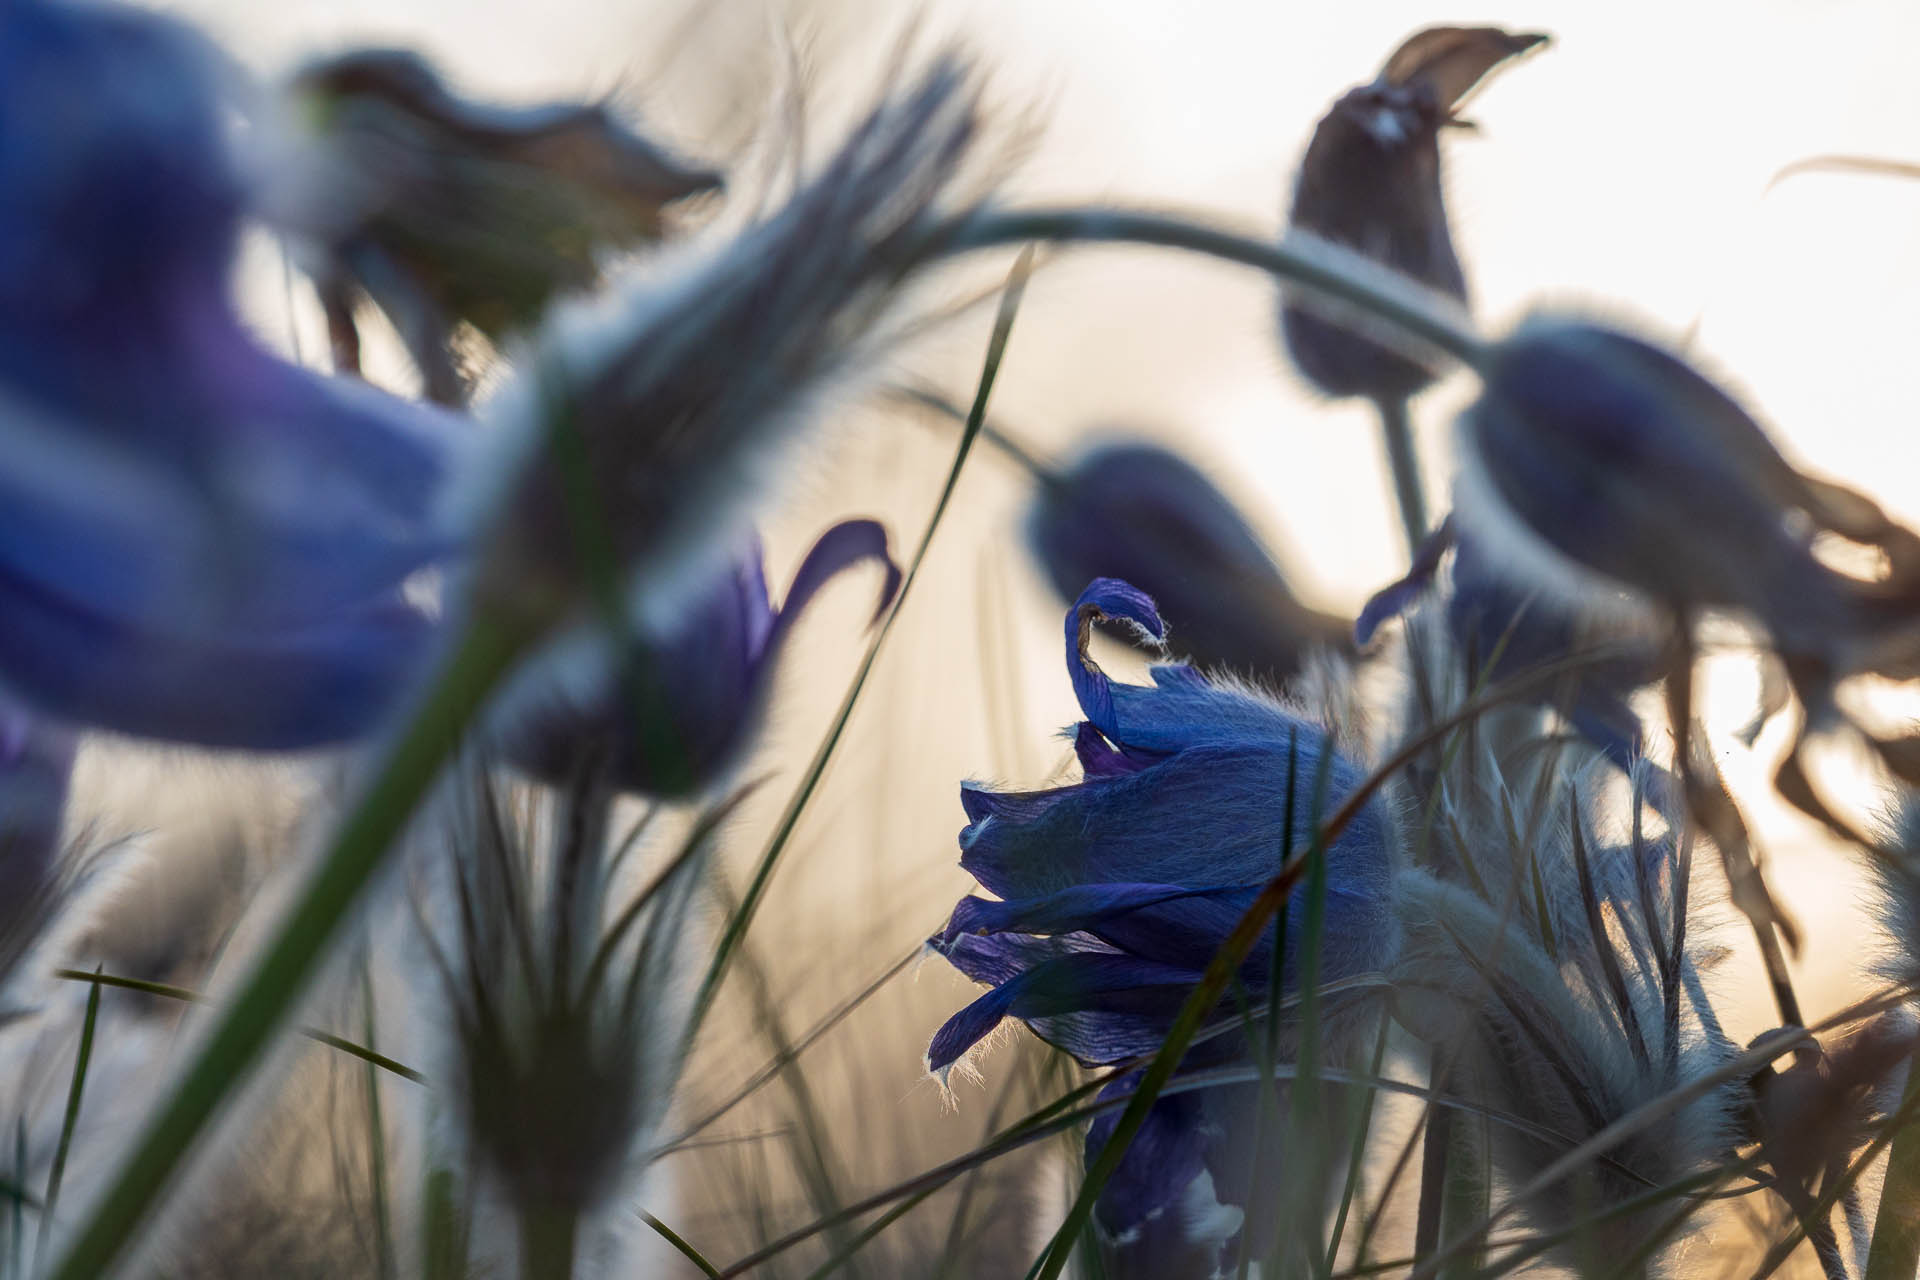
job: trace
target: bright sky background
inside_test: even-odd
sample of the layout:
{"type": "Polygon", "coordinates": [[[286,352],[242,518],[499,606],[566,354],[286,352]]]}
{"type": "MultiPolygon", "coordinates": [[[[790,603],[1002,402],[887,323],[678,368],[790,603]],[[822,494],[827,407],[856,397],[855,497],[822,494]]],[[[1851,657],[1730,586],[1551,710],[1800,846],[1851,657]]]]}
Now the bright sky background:
{"type": "MultiPolygon", "coordinates": [[[[1494,6],[1460,11],[1400,2],[1316,7],[1276,0],[974,0],[924,6],[922,48],[953,31],[978,51],[1007,124],[1039,126],[1013,189],[1056,197],[1106,197],[1210,209],[1250,229],[1276,228],[1294,160],[1327,101],[1371,73],[1402,36],[1424,23],[1485,21],[1552,32],[1555,45],[1499,76],[1471,107],[1483,135],[1454,139],[1447,158],[1451,209],[1482,317],[1496,330],[1537,302],[1581,307],[1678,335],[1699,318],[1698,353],[1760,406],[1781,439],[1810,466],[1862,482],[1900,510],[1920,518],[1920,440],[1903,368],[1920,335],[1920,186],[1864,177],[1801,176],[1761,199],[1768,178],[1789,161],[1827,150],[1920,158],[1919,10],[1901,0],[1677,5],[1633,2],[1494,6]]],[[[1315,406],[1279,360],[1271,335],[1271,290],[1260,281],[1175,258],[1108,254],[1035,286],[997,407],[1042,443],[1067,439],[1097,420],[1136,423],[1182,441],[1257,510],[1308,584],[1349,608],[1396,567],[1398,549],[1364,414],[1315,406]]],[[[696,154],[725,91],[753,94],[783,78],[782,30],[809,55],[816,99],[862,93],[914,8],[880,0],[722,0],[704,5],[600,0],[283,0],[273,5],[194,0],[182,4],[264,70],[361,39],[425,48],[471,91],[516,96],[600,94],[615,89],[696,154]]],[[[1456,385],[1431,394],[1420,412],[1439,482],[1446,413],[1466,392],[1456,385]]]]}
{"type": "MultiPolygon", "coordinates": [[[[977,50],[1002,123],[1032,139],[1010,193],[1181,205],[1261,233],[1277,231],[1294,161],[1330,99],[1372,73],[1405,34],[1431,22],[1486,22],[1553,33],[1553,46],[1500,75],[1470,107],[1482,134],[1452,139],[1446,159],[1455,229],[1484,323],[1496,333],[1536,303],[1576,307],[1675,338],[1698,320],[1695,355],[1746,398],[1803,465],[1862,486],[1909,520],[1920,521],[1920,442],[1911,377],[1920,331],[1920,184],[1841,175],[1796,177],[1762,199],[1769,178],[1790,161],[1828,151],[1920,159],[1920,10],[1908,0],[1756,0],[1747,4],[1563,3],[1452,9],[1396,2],[1312,6],[1283,0],[980,0],[925,5],[919,48],[955,31],[977,50]]],[[[995,397],[994,414],[1029,441],[1058,452],[1093,426],[1126,424],[1180,445],[1244,503],[1309,596],[1349,611],[1400,568],[1401,549],[1371,421],[1360,409],[1318,406],[1285,366],[1273,337],[1273,287],[1243,273],[1177,256],[1109,251],[1070,258],[1034,281],[995,397]]],[[[878,0],[717,0],[709,5],[507,0],[190,0],[182,5],[263,70],[359,40],[411,44],[433,54],[468,91],[510,97],[621,94],[651,126],[696,157],[729,152],[744,134],[732,104],[760,102],[785,76],[784,30],[804,52],[823,121],[870,90],[912,7],[878,0]]],[[[897,634],[862,738],[883,763],[850,752],[817,826],[872,847],[871,893],[895,901],[905,883],[953,888],[954,782],[966,775],[1039,779],[1059,750],[1042,735],[1071,718],[1052,613],[1020,569],[1007,531],[1022,495],[1012,476],[986,463],[928,565],[929,592],[897,634]],[[987,634],[1017,653],[1008,700],[975,693],[987,634]],[[898,803],[868,817],[860,786],[885,785],[898,803]],[[904,747],[919,766],[908,777],[884,764],[904,747]],[[1014,604],[971,617],[981,591],[1014,604]],[[881,857],[934,872],[883,870],[881,857]]],[[[784,527],[796,538],[840,514],[880,513],[909,545],[943,472],[947,438],[896,421],[798,478],[784,527]]],[[[825,655],[818,679],[791,678],[790,747],[805,750],[841,689],[865,591],[841,591],[809,628],[825,655]]],[[[1455,379],[1415,406],[1436,498],[1446,475],[1446,420],[1471,389],[1455,379]]],[[[943,369],[957,394],[969,388],[989,317],[976,313],[955,324],[943,369]]],[[[1849,905],[1850,882],[1817,873],[1797,880],[1814,915],[1849,905]]],[[[1855,944],[1846,939],[1809,955],[1820,979],[1840,980],[1855,944]]],[[[905,938],[941,914],[938,891],[893,930],[905,938]]],[[[776,537],[776,588],[801,543],[776,537]]],[[[833,135],[824,122],[808,136],[816,157],[833,135]]]]}

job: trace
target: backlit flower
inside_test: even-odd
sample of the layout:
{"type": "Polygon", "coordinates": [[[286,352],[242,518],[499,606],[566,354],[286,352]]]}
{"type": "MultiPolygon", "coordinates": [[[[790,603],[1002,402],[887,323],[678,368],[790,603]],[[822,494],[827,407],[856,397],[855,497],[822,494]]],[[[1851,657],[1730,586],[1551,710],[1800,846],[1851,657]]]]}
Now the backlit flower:
{"type": "MultiPolygon", "coordinates": [[[[1157,637],[1165,630],[1151,600],[1125,583],[1099,579],[1084,591],[1065,620],[1068,669],[1086,719],[1074,733],[1083,781],[1039,792],[997,791],[969,783],[961,792],[969,823],[960,836],[961,864],[996,898],[965,897],[930,945],[965,974],[993,988],[941,1027],[928,1050],[929,1069],[944,1073],[1005,1018],[1012,1017],[1089,1066],[1115,1065],[1155,1051],[1218,948],[1288,852],[1305,853],[1317,823],[1362,780],[1359,769],[1335,753],[1326,733],[1258,694],[1175,664],[1154,667],[1151,687],[1111,681],[1086,654],[1089,632],[1100,620],[1124,620],[1157,637]]],[[[1163,1099],[1101,1197],[1096,1218],[1106,1238],[1144,1256],[1231,1258],[1254,1175],[1251,1146],[1195,1119],[1239,1103],[1212,1090],[1163,1099]],[[1197,1219],[1179,1208],[1202,1201],[1231,1210],[1197,1219]]],[[[1366,805],[1329,849],[1324,929],[1318,941],[1320,976],[1331,981],[1379,970],[1396,946],[1389,899],[1392,823],[1382,803],[1366,805]]],[[[1275,976],[1272,925],[1239,967],[1246,1000],[1263,1009],[1273,982],[1291,987],[1302,962],[1303,927],[1288,930],[1282,976],[1275,976]]],[[[1238,1036],[1223,1036],[1190,1053],[1186,1066],[1217,1065],[1245,1053],[1238,1036]]],[[[1096,1152],[1106,1129],[1096,1125],[1088,1149],[1096,1152]]],[[[1225,1000],[1217,1014],[1231,1019],[1235,1005],[1225,1000]]]]}
{"type": "Polygon", "coordinates": [[[887,570],[877,613],[886,609],[901,579],[889,555],[885,530],[875,521],[854,519],[828,529],[804,558],[778,610],[771,604],[757,538],[660,634],[639,616],[625,661],[611,661],[607,633],[601,627],[555,654],[552,669],[560,677],[509,699],[501,747],[506,759],[546,782],[563,783],[573,777],[590,754],[621,789],[663,796],[681,795],[705,787],[721,776],[746,748],[765,710],[775,664],[796,620],[814,594],[840,571],[864,559],[876,560],[887,570]]]}
{"type": "Polygon", "coordinates": [[[1026,526],[1033,551],[1060,596],[1069,600],[1094,578],[1112,577],[1134,584],[1152,598],[1170,626],[1170,647],[1199,667],[1283,680],[1295,674],[1314,647],[1341,649],[1351,644],[1347,623],[1302,604],[1236,506],[1188,461],[1166,450],[1144,443],[1122,442],[1099,446],[1061,474],[1043,476],[1026,526]]]}
{"type": "MultiPolygon", "coordinates": [[[[1441,129],[1464,124],[1454,113],[1459,102],[1497,65],[1546,41],[1545,35],[1508,33],[1497,28],[1434,27],[1420,31],[1403,42],[1372,82],[1353,88],[1338,99],[1316,127],[1296,179],[1290,218],[1292,224],[1350,247],[1440,293],[1465,303],[1467,283],[1453,245],[1444,197],[1439,140],[1441,129]]],[[[1325,394],[1399,401],[1424,388],[1436,375],[1425,363],[1390,343],[1367,335],[1357,317],[1331,311],[1323,302],[1286,292],[1280,319],[1287,348],[1302,376],[1325,394]]]]}
{"type": "Polygon", "coordinates": [[[358,359],[346,284],[358,286],[384,310],[406,340],[433,398],[450,401],[462,392],[446,344],[454,325],[465,321],[495,341],[533,325],[554,295],[594,284],[604,254],[659,238],[666,205],[721,185],[718,173],[681,163],[616,119],[607,106],[559,103],[512,107],[473,102],[453,93],[424,59],[401,50],[357,50],[313,63],[298,74],[290,90],[311,139],[295,170],[278,219],[311,241],[318,255],[317,273],[338,342],[348,342],[358,359]]]}

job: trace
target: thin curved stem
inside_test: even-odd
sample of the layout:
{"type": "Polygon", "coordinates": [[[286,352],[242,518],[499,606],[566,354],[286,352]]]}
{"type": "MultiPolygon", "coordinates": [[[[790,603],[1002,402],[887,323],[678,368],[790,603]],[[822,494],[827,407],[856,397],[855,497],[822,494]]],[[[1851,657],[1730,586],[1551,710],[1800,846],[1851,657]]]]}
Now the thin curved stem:
{"type": "Polygon", "coordinates": [[[1021,210],[986,210],[964,215],[935,230],[929,241],[952,252],[1030,242],[1131,243],[1187,250],[1249,266],[1359,307],[1402,330],[1407,336],[1432,346],[1477,369],[1484,365],[1488,348],[1458,304],[1351,250],[1308,232],[1291,228],[1278,243],[1210,226],[1181,216],[1114,208],[1074,207],[1021,210]]]}

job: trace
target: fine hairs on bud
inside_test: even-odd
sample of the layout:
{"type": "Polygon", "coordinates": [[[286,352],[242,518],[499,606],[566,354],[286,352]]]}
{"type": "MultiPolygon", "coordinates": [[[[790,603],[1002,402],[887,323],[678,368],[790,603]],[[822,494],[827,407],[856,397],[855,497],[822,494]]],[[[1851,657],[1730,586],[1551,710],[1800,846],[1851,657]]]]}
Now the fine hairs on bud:
{"type": "MultiPolygon", "coordinates": [[[[1401,1003],[1450,1062],[1454,1089],[1525,1124],[1489,1126],[1493,1167],[1513,1187],[1525,1186],[1569,1147],[1717,1067],[1729,1047],[1699,989],[1699,945],[1687,929],[1686,871],[1667,838],[1649,839],[1636,822],[1630,840],[1608,842],[1583,789],[1605,774],[1597,767],[1572,771],[1552,787],[1508,787],[1493,753],[1484,753],[1471,777],[1452,776],[1440,826],[1453,846],[1428,869],[1402,871],[1395,889],[1406,932],[1400,977],[1415,994],[1401,1003]],[[1529,811],[1534,796],[1548,799],[1536,822],[1529,811]]],[[[1553,1255],[1573,1269],[1633,1255],[1671,1212],[1658,1203],[1639,1211],[1607,1212],[1698,1169],[1730,1145],[1737,1086],[1729,1083],[1682,1108],[1664,1125],[1621,1142],[1584,1168],[1539,1191],[1525,1205],[1537,1228],[1568,1233],[1553,1255]]],[[[1631,803],[1642,807],[1644,778],[1636,772],[1631,803]]]]}
{"type": "Polygon", "coordinates": [[[1873,891],[1873,903],[1884,935],[1873,965],[1874,975],[1891,984],[1906,984],[1920,979],[1920,798],[1903,789],[1891,804],[1881,823],[1884,831],[1880,854],[1865,859],[1873,891]]]}
{"type": "Polygon", "coordinates": [[[977,104],[964,64],[950,56],[939,59],[905,90],[882,101],[855,127],[822,170],[766,218],[716,244],[691,243],[666,252],[652,273],[596,302],[558,310],[519,362],[526,372],[493,405],[506,464],[483,482],[519,484],[482,575],[502,592],[577,587],[589,537],[650,585],[672,584],[705,549],[727,541],[745,493],[770,471],[821,389],[874,353],[876,332],[906,280],[943,251],[931,233],[977,129],[977,104]],[[538,466],[523,467],[530,455],[544,451],[538,466]]]}

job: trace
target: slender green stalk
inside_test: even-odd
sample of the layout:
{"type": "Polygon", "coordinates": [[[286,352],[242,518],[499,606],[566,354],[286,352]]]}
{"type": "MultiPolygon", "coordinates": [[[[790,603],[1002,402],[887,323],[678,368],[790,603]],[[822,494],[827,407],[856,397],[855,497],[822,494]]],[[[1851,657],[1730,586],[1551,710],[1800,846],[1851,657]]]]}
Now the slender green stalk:
{"type": "MultiPolygon", "coordinates": [[[[1281,1049],[1281,1015],[1287,974],[1285,961],[1290,900],[1276,913],[1274,946],[1270,966],[1264,1049],[1260,1062],[1264,1076],[1255,1122],[1253,1168],[1258,1171],[1263,1165],[1277,1090],[1274,1073],[1281,1049]]],[[[1286,777],[1288,781],[1283,802],[1280,855],[1275,870],[1284,868],[1293,857],[1296,789],[1293,784],[1298,761],[1297,735],[1290,730],[1286,777]]],[[[1253,1262],[1252,1245],[1253,1232],[1243,1224],[1235,1280],[1248,1280],[1253,1262]]]]}
{"type": "Polygon", "coordinates": [[[467,1280],[469,1269],[469,1216],[459,1199],[459,1189],[455,1173],[449,1168],[435,1163],[426,1171],[422,1187],[421,1263],[423,1280],[467,1280]]]}
{"type": "Polygon", "coordinates": [[[680,1235],[651,1213],[642,1213],[643,1221],[706,1276],[717,1279],[720,1274],[717,1268],[680,1235]]]}
{"type": "MultiPolygon", "coordinates": [[[[1920,1267],[1920,1126],[1907,1126],[1894,1137],[1891,1145],[1864,1280],[1913,1280],[1920,1267]]],[[[1920,1054],[1910,1061],[1901,1110],[1905,1110],[1920,1100],[1920,1054]]]]}
{"type": "Polygon", "coordinates": [[[391,745],[372,783],[338,833],[285,920],[171,1093],[162,1103],[51,1274],[52,1280],[91,1280],[109,1271],[159,1202],[166,1185],[230,1091],[250,1069],[311,976],[333,938],[449,757],[470,717],[541,630],[527,618],[504,619],[481,614],[468,630],[403,734],[391,745]]]}
{"type": "MultiPolygon", "coordinates": [[[[369,1191],[374,1216],[376,1263],[380,1280],[390,1280],[396,1273],[387,1178],[387,1157],[384,1125],[380,1095],[380,1074],[375,1064],[368,1060],[364,1069],[368,1130],[368,1155],[369,1191]]],[[[375,1044],[375,1001],[369,957],[363,951],[360,962],[363,1003],[363,1036],[369,1048],[375,1044]]]]}
{"type": "Polygon", "coordinates": [[[1407,400],[1389,398],[1376,402],[1393,481],[1395,495],[1410,558],[1416,556],[1430,529],[1420,466],[1412,434],[1409,408],[1407,400]]]}
{"type": "MultiPolygon", "coordinates": [[[[1337,1264],[1339,1249],[1351,1209],[1359,1189],[1374,1105],[1379,1091],[1369,1084],[1363,1092],[1354,1123],[1344,1188],[1330,1235],[1325,1257],[1324,1272],[1330,1274],[1337,1264]]],[[[1369,1076],[1378,1077],[1381,1073],[1390,1036],[1391,1021],[1383,1007],[1376,1042],[1369,1068],[1369,1076]]]]}
{"type": "MultiPolygon", "coordinates": [[[[1475,1123],[1475,1118],[1462,1114],[1454,1117],[1446,1176],[1443,1185],[1441,1219],[1449,1235],[1468,1229],[1479,1222],[1488,1211],[1491,1190],[1485,1167],[1487,1155],[1484,1125],[1475,1123]]],[[[1481,1266],[1485,1256],[1483,1247],[1455,1261],[1442,1275],[1457,1280],[1468,1280],[1481,1266]]],[[[1451,1094],[1457,1091],[1457,1080],[1451,1070],[1445,1091],[1451,1094]]]]}
{"type": "Polygon", "coordinates": [[[557,1205],[527,1205],[520,1210],[518,1216],[521,1253],[521,1280],[571,1280],[574,1271],[579,1221],[578,1213],[571,1208],[557,1205]]]}
{"type": "MultiPolygon", "coordinates": [[[[1431,1257],[1437,1250],[1440,1242],[1445,1202],[1444,1191],[1454,1147],[1453,1139],[1454,1119],[1452,1112],[1431,1105],[1425,1132],[1413,1254],[1416,1258],[1431,1257]]],[[[1436,1059],[1429,1077],[1432,1091],[1437,1095],[1452,1092],[1444,1066],[1436,1059]]]]}
{"type": "MultiPolygon", "coordinates": [[[[209,998],[190,989],[146,980],[71,969],[57,969],[52,976],[65,980],[86,982],[101,986],[129,990],[197,1005],[212,1004],[209,998]]],[[[301,1027],[299,1033],[312,1040],[362,1060],[371,1065],[415,1083],[426,1083],[423,1073],[360,1044],[318,1028],[301,1027]]]]}
{"type": "Polygon", "coordinates": [[[61,1130],[49,1178],[34,1247],[34,1263],[36,1270],[45,1250],[54,1221],[64,1173],[78,1121],[94,1041],[102,989],[97,983],[89,991],[61,1130]]]}

